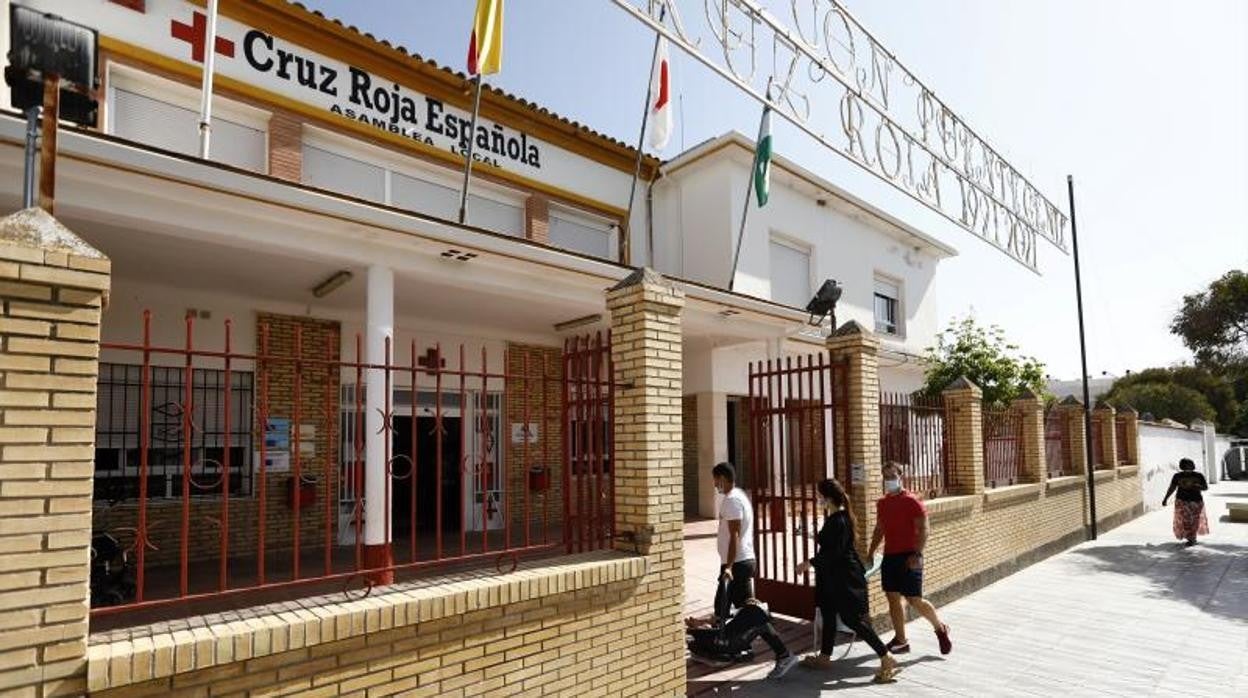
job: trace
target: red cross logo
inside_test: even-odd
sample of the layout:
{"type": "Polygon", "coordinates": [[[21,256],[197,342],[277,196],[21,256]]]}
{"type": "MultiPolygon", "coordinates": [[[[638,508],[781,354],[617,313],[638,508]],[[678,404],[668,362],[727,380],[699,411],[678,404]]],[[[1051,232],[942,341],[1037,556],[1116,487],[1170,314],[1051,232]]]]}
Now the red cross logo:
{"type": "MultiPolygon", "coordinates": [[[[207,16],[199,12],[193,12],[192,22],[190,25],[171,19],[171,35],[175,38],[188,42],[191,47],[191,57],[193,61],[200,63],[204,62],[207,25],[207,16]]],[[[230,40],[217,36],[215,42],[215,49],[217,53],[230,58],[234,57],[234,42],[230,40]]]]}

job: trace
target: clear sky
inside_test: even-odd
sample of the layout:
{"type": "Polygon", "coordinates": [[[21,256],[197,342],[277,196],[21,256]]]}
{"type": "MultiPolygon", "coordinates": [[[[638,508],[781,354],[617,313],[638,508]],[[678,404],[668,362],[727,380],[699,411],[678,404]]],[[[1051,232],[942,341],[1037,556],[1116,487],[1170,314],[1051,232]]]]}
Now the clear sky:
{"type": "MultiPolygon", "coordinates": [[[[1248,2],[1239,0],[900,0],[844,0],[849,10],[950,106],[1053,201],[1066,209],[1065,175],[1075,175],[1091,374],[1116,373],[1186,360],[1190,355],[1166,329],[1184,294],[1194,292],[1232,268],[1248,269],[1248,2]]],[[[775,150],[959,248],[962,255],[941,265],[934,288],[943,322],[972,311],[980,320],[1001,325],[1011,340],[1046,363],[1053,377],[1078,377],[1079,360],[1071,259],[1041,242],[1041,277],[1033,274],[979,240],[878,182],[777,119],[775,150]]],[[[507,0],[504,69],[489,82],[623,141],[636,142],[654,35],[608,0],[507,0]]],[[[474,1],[304,0],[305,4],[454,69],[463,70],[474,1]]],[[[759,109],[712,72],[673,49],[674,86],[680,97],[677,131],[663,157],[731,129],[754,134],[759,109]]],[[[679,0],[682,13],[702,23],[703,0],[679,0]]],[[[764,0],[775,15],[789,22],[791,0],[764,0]]]]}

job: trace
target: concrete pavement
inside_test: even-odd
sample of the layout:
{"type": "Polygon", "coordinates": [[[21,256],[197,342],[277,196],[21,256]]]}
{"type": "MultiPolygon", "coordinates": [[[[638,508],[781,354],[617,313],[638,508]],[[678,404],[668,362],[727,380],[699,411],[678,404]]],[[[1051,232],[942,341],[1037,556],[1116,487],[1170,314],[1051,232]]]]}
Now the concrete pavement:
{"type": "MultiPolygon", "coordinates": [[[[800,698],[849,689],[876,695],[935,696],[1248,696],[1248,524],[1232,523],[1225,517],[1226,502],[1248,501],[1248,482],[1222,482],[1205,494],[1212,534],[1194,548],[1185,548],[1171,536],[1172,508],[1149,513],[1099,537],[1039,563],[939,610],[950,627],[955,650],[947,658],[939,655],[930,625],[920,619],[907,626],[913,652],[900,657],[905,668],[896,684],[880,687],[870,683],[876,660],[864,643],[855,643],[844,659],[839,645],[837,667],[821,675],[796,666],[784,680],[766,681],[772,657],[759,641],[756,664],[715,671],[691,663],[689,694],[800,698]]],[[[714,538],[687,539],[687,580],[692,585],[714,585],[714,538]]],[[[779,622],[780,629],[791,649],[808,652],[813,640],[809,623],[779,622]]],[[[689,586],[688,611],[701,611],[710,606],[701,587],[689,586]]]]}

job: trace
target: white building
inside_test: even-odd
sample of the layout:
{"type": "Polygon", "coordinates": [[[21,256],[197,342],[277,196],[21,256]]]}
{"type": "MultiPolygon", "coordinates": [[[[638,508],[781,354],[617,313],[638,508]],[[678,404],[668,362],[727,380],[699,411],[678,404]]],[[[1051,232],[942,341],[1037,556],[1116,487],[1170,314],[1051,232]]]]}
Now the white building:
{"type": "MultiPolygon", "coordinates": [[[[194,347],[222,351],[229,319],[231,351],[257,356],[274,327],[316,338],[342,359],[380,364],[389,337],[392,363],[413,366],[409,378],[397,377],[387,403],[381,383],[355,379],[345,367],[328,395],[306,408],[347,414],[364,383],[375,386],[353,411],[367,414],[367,425],[309,429],[265,472],[279,483],[300,455],[325,473],[319,496],[335,501],[335,539],[348,542],[361,462],[367,483],[386,478],[382,443],[357,452],[352,433],[380,433],[381,413],[392,413],[392,449],[409,447],[437,402],[431,366],[474,372],[521,361],[559,362],[567,338],[606,329],[604,290],[644,263],[679,281],[688,296],[683,317],[687,432],[698,449],[686,459],[687,514],[712,514],[711,466],[740,456],[748,362],[818,352],[828,328],[809,328],[803,308],[823,278],[837,279],[844,289],[836,321],[854,320],[884,336],[882,388],[909,392],[922,378],[917,358],[937,328],[931,285],[939,261],[955,251],[786,160],[774,158],[771,203],[750,215],[734,293],[726,290],[752,146],[736,133],[707,142],[664,164],[645,157],[626,244],[620,243],[635,155],[634,149],[499,91],[485,92],[467,226],[454,222],[469,100],[464,77],[289,2],[224,3],[218,31],[212,159],[196,158],[198,88],[205,46],[202,7],[183,0],[26,0],[26,4],[99,29],[101,118],[97,128],[62,131],[57,172],[57,217],[114,261],[112,299],[104,319],[96,484],[137,488],[138,402],[128,400],[137,352],[121,347],[144,340],[143,311],[151,311],[150,344],[171,350],[151,362],[173,368],[186,360],[187,317],[195,319],[194,347]],[[653,210],[646,212],[646,181],[652,181],[653,210]]],[[[455,516],[447,528],[458,532],[503,526],[500,509],[528,504],[526,473],[576,458],[540,421],[524,416],[531,397],[500,400],[484,378],[442,415],[464,431],[475,422],[491,438],[463,437],[443,457],[478,464],[433,498],[455,516]]],[[[258,498],[260,455],[243,445],[262,438],[243,404],[234,422],[233,480],[243,513],[258,498]]],[[[11,112],[0,116],[0,200],[6,213],[20,207],[23,120],[11,112]]],[[[199,425],[192,470],[223,457],[223,412],[199,425]]],[[[148,495],[175,499],[183,461],[171,458],[148,495]]],[[[206,381],[221,379],[221,359],[203,355],[195,360],[206,381]]],[[[299,423],[294,398],[274,420],[299,423]]],[[[590,418],[564,415],[563,430],[581,429],[590,418]]],[[[371,545],[389,535],[374,526],[362,532],[371,545]]],[[[225,400],[219,384],[208,389],[206,401],[225,400]]]]}
{"type": "MultiPolygon", "coordinates": [[[[779,155],[773,154],[769,202],[761,210],[752,199],[733,289],[737,292],[801,310],[826,278],[837,280],[844,290],[836,309],[836,323],[854,320],[882,338],[881,390],[908,393],[923,385],[922,355],[938,331],[936,300],[930,291],[940,261],[955,255],[957,251],[779,155]]],[[[736,132],[700,144],[664,164],[653,188],[655,266],[666,274],[713,286],[728,287],[753,158],[753,142],[736,132]]],[[[736,343],[720,337],[688,341],[685,350],[687,414],[697,413],[698,459],[686,462],[686,511],[708,516],[714,511],[714,494],[708,471],[717,461],[744,461],[733,428],[748,390],[746,364],[751,361],[803,354],[820,344],[830,328],[797,321],[767,341],[736,343]]]]}

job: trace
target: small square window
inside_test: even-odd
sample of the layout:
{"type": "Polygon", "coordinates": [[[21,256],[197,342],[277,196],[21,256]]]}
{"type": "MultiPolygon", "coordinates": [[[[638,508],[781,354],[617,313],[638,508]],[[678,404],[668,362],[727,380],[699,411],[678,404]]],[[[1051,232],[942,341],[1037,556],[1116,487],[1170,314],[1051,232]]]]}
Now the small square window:
{"type": "Polygon", "coordinates": [[[901,336],[900,289],[897,283],[877,278],[875,282],[874,305],[875,330],[877,333],[901,336]]]}

